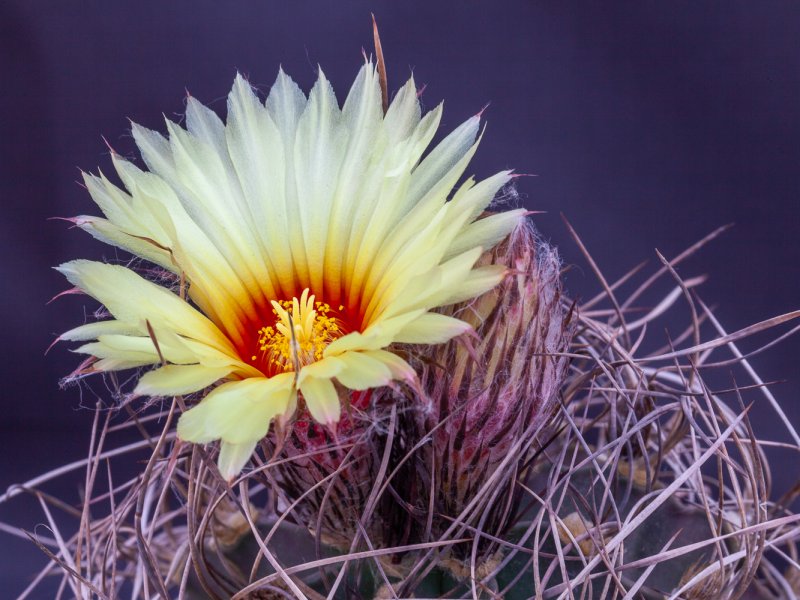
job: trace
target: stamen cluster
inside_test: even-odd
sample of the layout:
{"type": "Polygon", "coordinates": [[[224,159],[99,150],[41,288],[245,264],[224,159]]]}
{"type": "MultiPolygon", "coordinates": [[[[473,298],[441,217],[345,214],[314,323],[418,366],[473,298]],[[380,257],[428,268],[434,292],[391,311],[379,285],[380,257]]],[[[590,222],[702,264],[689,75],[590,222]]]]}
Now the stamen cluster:
{"type": "MultiPolygon", "coordinates": [[[[299,300],[295,297],[291,300],[272,301],[272,312],[276,319],[274,326],[265,326],[258,330],[258,347],[267,364],[280,372],[295,371],[301,367],[322,359],[325,348],[334,340],[344,334],[341,321],[330,313],[334,312],[329,304],[319,301],[305,288],[299,300]]],[[[251,360],[257,360],[257,356],[253,355],[251,360]]],[[[339,311],[343,310],[344,306],[339,306],[339,311]]]]}

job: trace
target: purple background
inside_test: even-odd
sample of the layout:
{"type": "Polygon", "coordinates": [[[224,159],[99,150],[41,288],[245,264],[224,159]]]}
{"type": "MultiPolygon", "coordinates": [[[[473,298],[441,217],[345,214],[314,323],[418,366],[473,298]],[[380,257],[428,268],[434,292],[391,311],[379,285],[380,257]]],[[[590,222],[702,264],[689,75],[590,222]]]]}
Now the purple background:
{"type": "MultiPolygon", "coordinates": [[[[0,186],[5,218],[0,223],[3,341],[0,436],[0,489],[85,454],[92,417],[88,409],[103,384],[59,391],[57,383],[79,360],[62,345],[43,356],[54,335],[83,321],[83,310],[95,309],[84,297],[68,297],[46,307],[44,302],[67,286],[50,267],[75,257],[115,257],[115,251],[47,217],[99,212],[77,182],[80,170],[112,169],[102,135],[122,154],[134,156],[126,118],[163,131],[162,113],[179,120],[186,90],[224,115],[225,97],[238,68],[265,91],[281,65],[308,91],[320,63],[342,100],[361,62],[361,47],[371,49],[370,10],[378,16],[392,89],[397,89],[413,69],[418,84],[429,84],[422,98],[428,109],[446,98],[444,130],[451,129],[489,102],[488,128],[472,170],[481,177],[507,167],[538,175],[518,180],[523,203],[531,209],[548,211],[535,219],[543,234],[559,245],[566,262],[577,264],[566,280],[571,294],[590,296],[600,289],[558,217],[560,211],[569,218],[611,281],[645,258],[655,263],[654,247],[671,257],[719,225],[734,221],[738,225],[680,269],[681,275],[712,274],[702,293],[729,330],[800,307],[800,244],[797,239],[800,190],[800,3],[789,2],[661,3],[566,3],[433,1],[338,2],[194,1],[82,2],[5,0],[0,6],[0,186]]],[[[752,361],[765,380],[788,379],[774,389],[794,423],[800,421],[798,358],[800,342],[796,337],[752,361]]],[[[19,591],[42,558],[28,543],[0,534],[0,588],[6,598],[19,591]]],[[[0,506],[0,519],[30,529],[43,520],[30,499],[0,506]]],[[[753,413],[759,433],[769,437],[775,417],[760,399],[753,413]]],[[[778,492],[797,479],[800,467],[795,462],[778,465],[778,492]]],[[[61,482],[62,493],[75,495],[82,476],[61,482]]]]}

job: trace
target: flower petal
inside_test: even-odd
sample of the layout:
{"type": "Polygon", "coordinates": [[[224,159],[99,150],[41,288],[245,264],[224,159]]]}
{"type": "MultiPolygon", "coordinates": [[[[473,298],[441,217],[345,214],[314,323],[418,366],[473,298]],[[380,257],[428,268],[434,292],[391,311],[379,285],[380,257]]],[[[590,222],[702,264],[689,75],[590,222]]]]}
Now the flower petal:
{"type": "Polygon", "coordinates": [[[167,365],[144,374],[140,379],[134,391],[138,395],[161,396],[171,396],[187,394],[203,389],[229,374],[234,369],[230,367],[224,367],[210,368],[204,365],[167,365]]]}
{"type": "MultiPolygon", "coordinates": [[[[374,195],[363,191],[364,183],[376,171],[370,168],[376,155],[380,156],[385,147],[382,124],[381,92],[374,64],[366,63],[359,72],[342,108],[342,121],[349,133],[343,159],[338,173],[336,191],[332,200],[323,268],[326,278],[335,281],[346,280],[344,263],[352,244],[353,230],[359,237],[372,213],[366,205],[374,206],[374,195]]],[[[336,295],[339,291],[334,288],[334,295],[329,299],[335,303],[341,300],[336,295]]]]}
{"type": "Polygon", "coordinates": [[[390,143],[397,143],[408,138],[420,121],[421,113],[415,82],[412,76],[398,92],[389,106],[384,119],[384,124],[390,139],[390,143]]]}
{"type": "Polygon", "coordinates": [[[353,390],[363,390],[386,385],[393,379],[391,370],[381,361],[364,353],[354,352],[349,352],[336,357],[344,364],[344,368],[336,376],[337,380],[344,386],[353,390]]]}
{"type": "Polygon", "coordinates": [[[222,476],[226,481],[230,482],[239,474],[250,458],[259,440],[254,440],[237,444],[222,441],[220,445],[220,451],[218,459],[218,467],[222,476]]]}
{"type": "Polygon", "coordinates": [[[527,212],[526,209],[516,209],[495,214],[476,221],[463,229],[454,239],[445,257],[456,255],[472,247],[479,246],[486,248],[492,248],[503,239],[516,227],[527,212]]]}
{"type": "Polygon", "coordinates": [[[213,390],[196,406],[192,408],[181,416],[178,423],[178,434],[181,439],[197,443],[206,443],[219,439],[229,443],[238,444],[255,441],[265,436],[269,428],[272,418],[283,413],[286,409],[293,391],[292,385],[294,378],[292,373],[286,373],[270,378],[251,378],[223,384],[213,390]]]}
{"type": "Polygon", "coordinates": [[[508,269],[501,265],[489,265],[474,269],[462,278],[460,282],[456,283],[449,289],[443,290],[441,296],[431,298],[431,305],[436,306],[449,305],[476,298],[490,290],[500,283],[508,274],[508,269]]]}
{"type": "Polygon", "coordinates": [[[323,424],[329,425],[338,421],[340,417],[341,409],[339,397],[333,384],[330,379],[326,379],[307,377],[300,385],[300,390],[306,403],[308,409],[314,419],[323,424]]]}
{"type": "Polygon", "coordinates": [[[337,375],[344,367],[344,363],[340,360],[338,356],[328,356],[319,361],[314,362],[302,367],[298,377],[298,384],[301,384],[307,378],[320,378],[329,379],[337,375]]]}
{"type": "Polygon", "coordinates": [[[414,176],[408,197],[410,202],[420,199],[443,180],[448,172],[452,170],[466,155],[474,151],[473,147],[478,131],[480,120],[479,116],[474,116],[463,123],[453,131],[433,149],[414,171],[414,176]]]}
{"type": "Polygon", "coordinates": [[[425,313],[406,326],[395,336],[395,341],[403,343],[426,344],[436,344],[445,342],[472,329],[468,323],[452,317],[437,313],[425,313]]]}
{"type": "Polygon", "coordinates": [[[306,97],[295,82],[280,68],[278,75],[271,88],[265,103],[266,108],[271,118],[280,131],[285,141],[294,137],[298,121],[305,108],[306,102],[306,97]]]}
{"type": "MultiPolygon", "coordinates": [[[[336,187],[330,183],[336,181],[344,158],[348,132],[341,124],[341,114],[331,85],[320,70],[318,79],[309,96],[306,108],[298,124],[294,150],[296,172],[303,175],[296,178],[297,204],[300,211],[298,223],[301,227],[298,235],[292,235],[291,239],[302,245],[302,251],[310,265],[324,265],[327,239],[332,230],[330,221],[336,187]]],[[[308,280],[312,289],[323,290],[323,269],[309,268],[308,280]]]]}
{"type": "Polygon", "coordinates": [[[142,333],[146,333],[145,321],[149,320],[154,327],[162,326],[185,336],[202,342],[235,356],[235,352],[228,340],[213,323],[174,293],[143,278],[126,267],[85,260],[76,260],[63,264],[57,268],[72,283],[102,303],[116,319],[125,323],[138,326],[142,333]]]}
{"type": "Polygon", "coordinates": [[[415,310],[391,318],[378,321],[368,327],[363,333],[353,332],[334,341],[325,350],[325,356],[336,356],[350,350],[378,350],[389,346],[395,339],[396,334],[408,324],[423,314],[424,310],[415,310]]]}
{"type": "MultiPolygon", "coordinates": [[[[108,216],[110,220],[88,217],[78,217],[76,224],[97,238],[124,249],[153,262],[172,272],[183,275],[190,282],[189,295],[205,313],[235,335],[241,323],[241,312],[253,312],[252,299],[228,261],[218,249],[215,241],[216,237],[207,235],[200,228],[195,218],[203,222],[203,213],[191,205],[193,218],[182,204],[178,192],[156,173],[143,171],[117,155],[113,155],[114,166],[128,190],[130,196],[117,188],[105,178],[86,177],[86,181],[93,198],[108,216]]],[[[266,290],[270,290],[267,278],[261,278],[266,290]]]]}
{"type": "Polygon", "coordinates": [[[127,369],[150,365],[156,363],[160,360],[154,349],[150,352],[143,352],[109,347],[101,342],[92,342],[83,345],[74,350],[74,352],[93,356],[101,360],[92,365],[94,370],[99,371],[110,371],[127,369]]]}
{"type": "Polygon", "coordinates": [[[383,363],[390,371],[393,379],[398,380],[413,381],[416,377],[416,372],[403,358],[391,352],[384,350],[374,350],[370,351],[363,351],[361,354],[377,360],[383,363]]]}
{"type": "Polygon", "coordinates": [[[306,99],[296,86],[281,72],[268,101],[268,106],[277,103],[278,108],[271,118],[269,109],[261,103],[250,85],[241,76],[237,77],[228,99],[228,118],[226,130],[227,151],[240,183],[244,197],[249,206],[261,251],[265,253],[275,272],[265,274],[274,279],[273,287],[286,291],[293,289],[292,253],[288,244],[274,244],[269,241],[280,239],[288,230],[287,208],[286,204],[287,164],[291,157],[286,155],[287,142],[294,137],[294,125],[290,125],[293,131],[284,138],[279,127],[290,127],[284,122],[277,123],[274,118],[297,120],[294,116],[284,116],[286,111],[293,113],[301,111],[306,99]]]}
{"type": "Polygon", "coordinates": [[[116,334],[134,334],[138,333],[138,327],[116,320],[108,320],[89,323],[76,327],[60,335],[58,339],[66,341],[80,341],[96,339],[101,335],[116,334]]]}

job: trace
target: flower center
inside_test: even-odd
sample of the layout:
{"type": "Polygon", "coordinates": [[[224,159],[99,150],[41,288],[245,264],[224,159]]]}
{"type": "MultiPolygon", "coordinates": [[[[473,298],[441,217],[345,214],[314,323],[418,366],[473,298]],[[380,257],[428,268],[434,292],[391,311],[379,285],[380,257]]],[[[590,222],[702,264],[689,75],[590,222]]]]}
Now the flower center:
{"type": "MultiPolygon", "coordinates": [[[[333,311],[329,304],[317,301],[306,287],[299,300],[296,296],[291,300],[271,301],[275,318],[274,326],[262,326],[258,331],[258,352],[269,367],[277,372],[298,371],[303,366],[322,359],[325,348],[334,340],[344,334],[342,323],[339,319],[332,315],[333,311]]],[[[255,362],[260,356],[254,354],[251,358],[255,362]]],[[[339,312],[345,307],[339,306],[339,312]]]]}

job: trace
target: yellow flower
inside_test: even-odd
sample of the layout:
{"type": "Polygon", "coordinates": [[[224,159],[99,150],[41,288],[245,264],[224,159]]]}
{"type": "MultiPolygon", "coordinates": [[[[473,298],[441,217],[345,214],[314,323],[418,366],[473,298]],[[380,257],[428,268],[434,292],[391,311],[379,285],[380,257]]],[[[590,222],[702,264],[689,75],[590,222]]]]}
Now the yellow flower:
{"type": "Polygon", "coordinates": [[[229,94],[227,124],[192,97],[187,100],[186,129],[168,121],[169,138],[133,124],[133,135],[149,171],[143,171],[119,156],[111,156],[126,192],[102,176],[85,176],[86,186],[106,217],[80,216],[74,221],[92,235],[169,270],[187,284],[186,295],[152,282],[126,267],[84,260],[75,260],[58,267],[70,282],[106,306],[113,319],[79,326],[59,339],[87,341],[78,351],[94,357],[93,372],[158,365],[139,379],[135,394],[165,396],[193,393],[223,381],[178,420],[179,438],[199,444],[221,439],[220,469],[227,478],[238,474],[274,419],[288,420],[296,409],[298,392],[314,419],[329,426],[340,418],[340,391],[364,390],[416,377],[407,362],[386,348],[395,343],[438,344],[471,329],[465,322],[430,310],[480,295],[502,280],[506,269],[496,266],[473,267],[483,251],[505,237],[525,211],[513,210],[476,220],[511,175],[505,171],[478,183],[469,177],[448,199],[476,149],[479,117],[470,118],[422,158],[440,122],[441,106],[422,116],[413,79],[406,83],[383,115],[379,82],[374,65],[368,62],[360,71],[341,110],[322,72],[308,98],[281,70],[264,104],[240,75],[229,94]]]}

